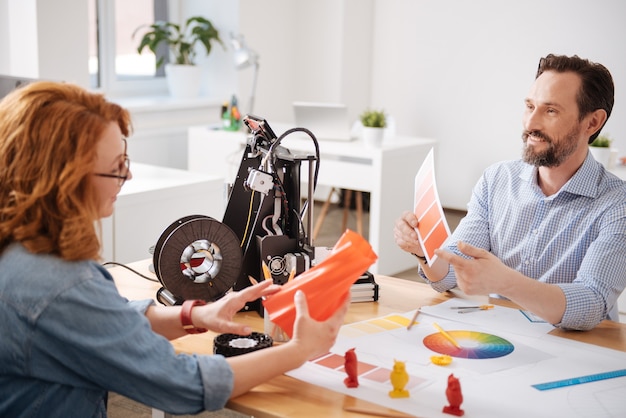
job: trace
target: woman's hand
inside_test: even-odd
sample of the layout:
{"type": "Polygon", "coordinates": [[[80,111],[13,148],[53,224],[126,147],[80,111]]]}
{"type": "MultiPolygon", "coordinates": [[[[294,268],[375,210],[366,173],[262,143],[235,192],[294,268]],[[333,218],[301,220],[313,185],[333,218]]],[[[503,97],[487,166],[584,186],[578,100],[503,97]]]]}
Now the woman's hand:
{"type": "Polygon", "coordinates": [[[247,335],[251,333],[251,328],[247,325],[235,322],[232,320],[235,314],[241,310],[247,303],[272,294],[280,290],[280,286],[276,285],[270,280],[264,280],[264,281],[236,292],[229,293],[220,299],[207,305],[195,307],[192,311],[192,321],[195,327],[206,328],[219,333],[231,333],[241,335],[247,335]]]}
{"type": "Polygon", "coordinates": [[[310,317],[306,298],[304,293],[299,289],[294,296],[294,302],[296,310],[296,317],[294,325],[294,330],[291,342],[299,347],[299,351],[305,355],[305,359],[312,359],[328,352],[335,342],[338,333],[342,325],[350,303],[350,293],[345,294],[341,305],[331,317],[324,321],[317,321],[310,317]]]}
{"type": "Polygon", "coordinates": [[[294,296],[296,315],[292,339],[286,343],[242,355],[226,358],[234,373],[234,382],[231,397],[235,397],[272,378],[299,367],[308,360],[327,353],[334,344],[350,302],[350,293],[344,295],[343,303],[331,317],[324,321],[317,321],[310,317],[306,298],[302,290],[297,290],[294,296]]]}

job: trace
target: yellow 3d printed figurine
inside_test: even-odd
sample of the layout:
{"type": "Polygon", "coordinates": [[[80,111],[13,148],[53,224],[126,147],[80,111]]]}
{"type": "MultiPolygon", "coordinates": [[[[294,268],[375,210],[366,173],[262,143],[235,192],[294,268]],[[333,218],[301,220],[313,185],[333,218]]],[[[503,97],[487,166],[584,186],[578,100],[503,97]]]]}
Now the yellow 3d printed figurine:
{"type": "Polygon", "coordinates": [[[409,397],[409,391],[404,389],[409,380],[409,376],[406,370],[405,366],[405,362],[394,360],[394,364],[392,372],[390,374],[390,380],[393,387],[393,390],[389,392],[389,396],[393,398],[400,398],[409,397]]]}

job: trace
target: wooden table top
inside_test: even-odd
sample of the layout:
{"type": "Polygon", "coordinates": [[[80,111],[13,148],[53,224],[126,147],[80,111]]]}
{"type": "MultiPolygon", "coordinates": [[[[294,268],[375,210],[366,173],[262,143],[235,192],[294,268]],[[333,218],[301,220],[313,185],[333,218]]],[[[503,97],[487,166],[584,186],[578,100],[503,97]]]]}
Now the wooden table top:
{"type": "MultiPolygon", "coordinates": [[[[359,399],[326,389],[283,375],[269,381],[230,401],[226,407],[256,417],[326,416],[356,417],[364,415],[351,410],[362,410],[374,415],[392,417],[404,417],[408,415],[359,399]]],[[[350,323],[378,317],[393,313],[401,313],[411,311],[418,307],[437,304],[457,296],[450,293],[438,293],[426,284],[385,276],[377,275],[376,280],[380,287],[380,296],[377,302],[352,303],[346,316],[345,322],[350,323]]],[[[554,329],[550,334],[586,343],[593,344],[626,352],[626,324],[610,321],[604,321],[592,330],[583,332],[554,329]]],[[[155,298],[157,290],[161,287],[160,283],[147,280],[122,267],[114,267],[109,270],[112,275],[121,294],[129,299],[138,299],[155,298]]],[[[189,335],[172,341],[173,347],[180,353],[212,354],[214,333],[208,332],[203,334],[189,335]]],[[[255,312],[239,312],[236,319],[249,325],[256,331],[263,332],[263,319],[255,312]]],[[[156,279],[148,269],[151,259],[128,264],[132,269],[156,279]]],[[[507,306],[512,306],[510,302],[493,299],[491,303],[507,306]]]]}

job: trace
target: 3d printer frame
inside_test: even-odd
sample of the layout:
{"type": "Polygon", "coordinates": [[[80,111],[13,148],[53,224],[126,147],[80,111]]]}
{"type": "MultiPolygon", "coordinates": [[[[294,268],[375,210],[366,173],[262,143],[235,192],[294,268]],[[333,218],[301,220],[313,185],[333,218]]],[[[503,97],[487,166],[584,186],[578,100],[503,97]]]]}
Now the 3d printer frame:
{"type": "MultiPolygon", "coordinates": [[[[235,283],[234,290],[241,290],[251,284],[249,277],[259,280],[263,279],[262,263],[266,264],[275,283],[284,284],[293,268],[297,275],[311,266],[315,250],[311,241],[313,220],[313,197],[319,170],[319,145],[313,133],[304,128],[293,128],[277,137],[265,119],[252,115],[247,115],[242,119],[251,132],[247,140],[238,172],[232,187],[222,222],[231,228],[239,238],[243,257],[241,272],[235,283]],[[315,153],[294,153],[281,145],[282,140],[294,132],[306,132],[315,146],[315,153]],[[305,201],[301,209],[301,166],[304,161],[308,162],[308,186],[305,201]],[[306,214],[306,226],[303,218],[306,214]]],[[[247,304],[245,310],[256,310],[262,315],[260,300],[247,304]]]]}

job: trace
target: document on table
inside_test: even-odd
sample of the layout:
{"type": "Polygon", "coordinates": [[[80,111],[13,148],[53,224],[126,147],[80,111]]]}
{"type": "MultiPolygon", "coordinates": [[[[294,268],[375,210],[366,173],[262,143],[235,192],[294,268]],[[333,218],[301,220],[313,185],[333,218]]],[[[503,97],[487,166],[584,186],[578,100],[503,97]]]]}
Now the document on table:
{"type": "MultiPolygon", "coordinates": [[[[459,379],[463,396],[462,408],[466,416],[490,418],[494,417],[524,418],[533,416],[626,417],[626,403],[623,398],[626,388],[626,376],[573,385],[566,384],[554,390],[538,390],[535,386],[557,381],[568,382],[579,377],[612,374],[626,365],[626,353],[549,335],[539,337],[521,335],[511,324],[506,331],[494,329],[493,325],[500,326],[501,318],[483,319],[481,326],[419,314],[416,325],[407,330],[407,326],[415,311],[393,314],[343,326],[335,344],[329,353],[308,362],[288,375],[312,384],[414,415],[445,418],[451,416],[442,412],[442,408],[447,405],[446,390],[448,376],[452,374],[459,379]],[[405,388],[411,395],[407,398],[393,398],[388,395],[391,390],[390,373],[395,361],[405,362],[409,380],[405,388]],[[346,351],[353,348],[357,356],[359,387],[349,389],[345,384],[344,356],[346,351]],[[463,348],[458,349],[444,339],[433,325],[433,321],[441,325],[463,348]],[[453,359],[448,366],[436,366],[429,357],[448,353],[453,359]]],[[[504,308],[463,315],[454,314],[461,318],[472,315],[482,317],[493,312],[524,316],[513,309],[504,308]]],[[[450,310],[448,304],[440,308],[450,310]]]]}
{"type": "Polygon", "coordinates": [[[415,178],[414,201],[414,213],[418,220],[418,225],[416,229],[421,247],[430,266],[436,258],[434,251],[442,246],[449,237],[451,233],[441,204],[436,185],[435,178],[433,149],[431,149],[421,166],[415,178]]]}
{"type": "Polygon", "coordinates": [[[494,305],[493,309],[475,311],[470,313],[459,314],[459,310],[451,309],[451,307],[475,305],[477,303],[463,299],[455,298],[433,306],[425,306],[420,309],[422,313],[436,317],[472,325],[477,326],[486,327],[492,330],[507,332],[533,337],[539,337],[545,335],[555,328],[552,324],[529,317],[523,310],[494,305]]]}

